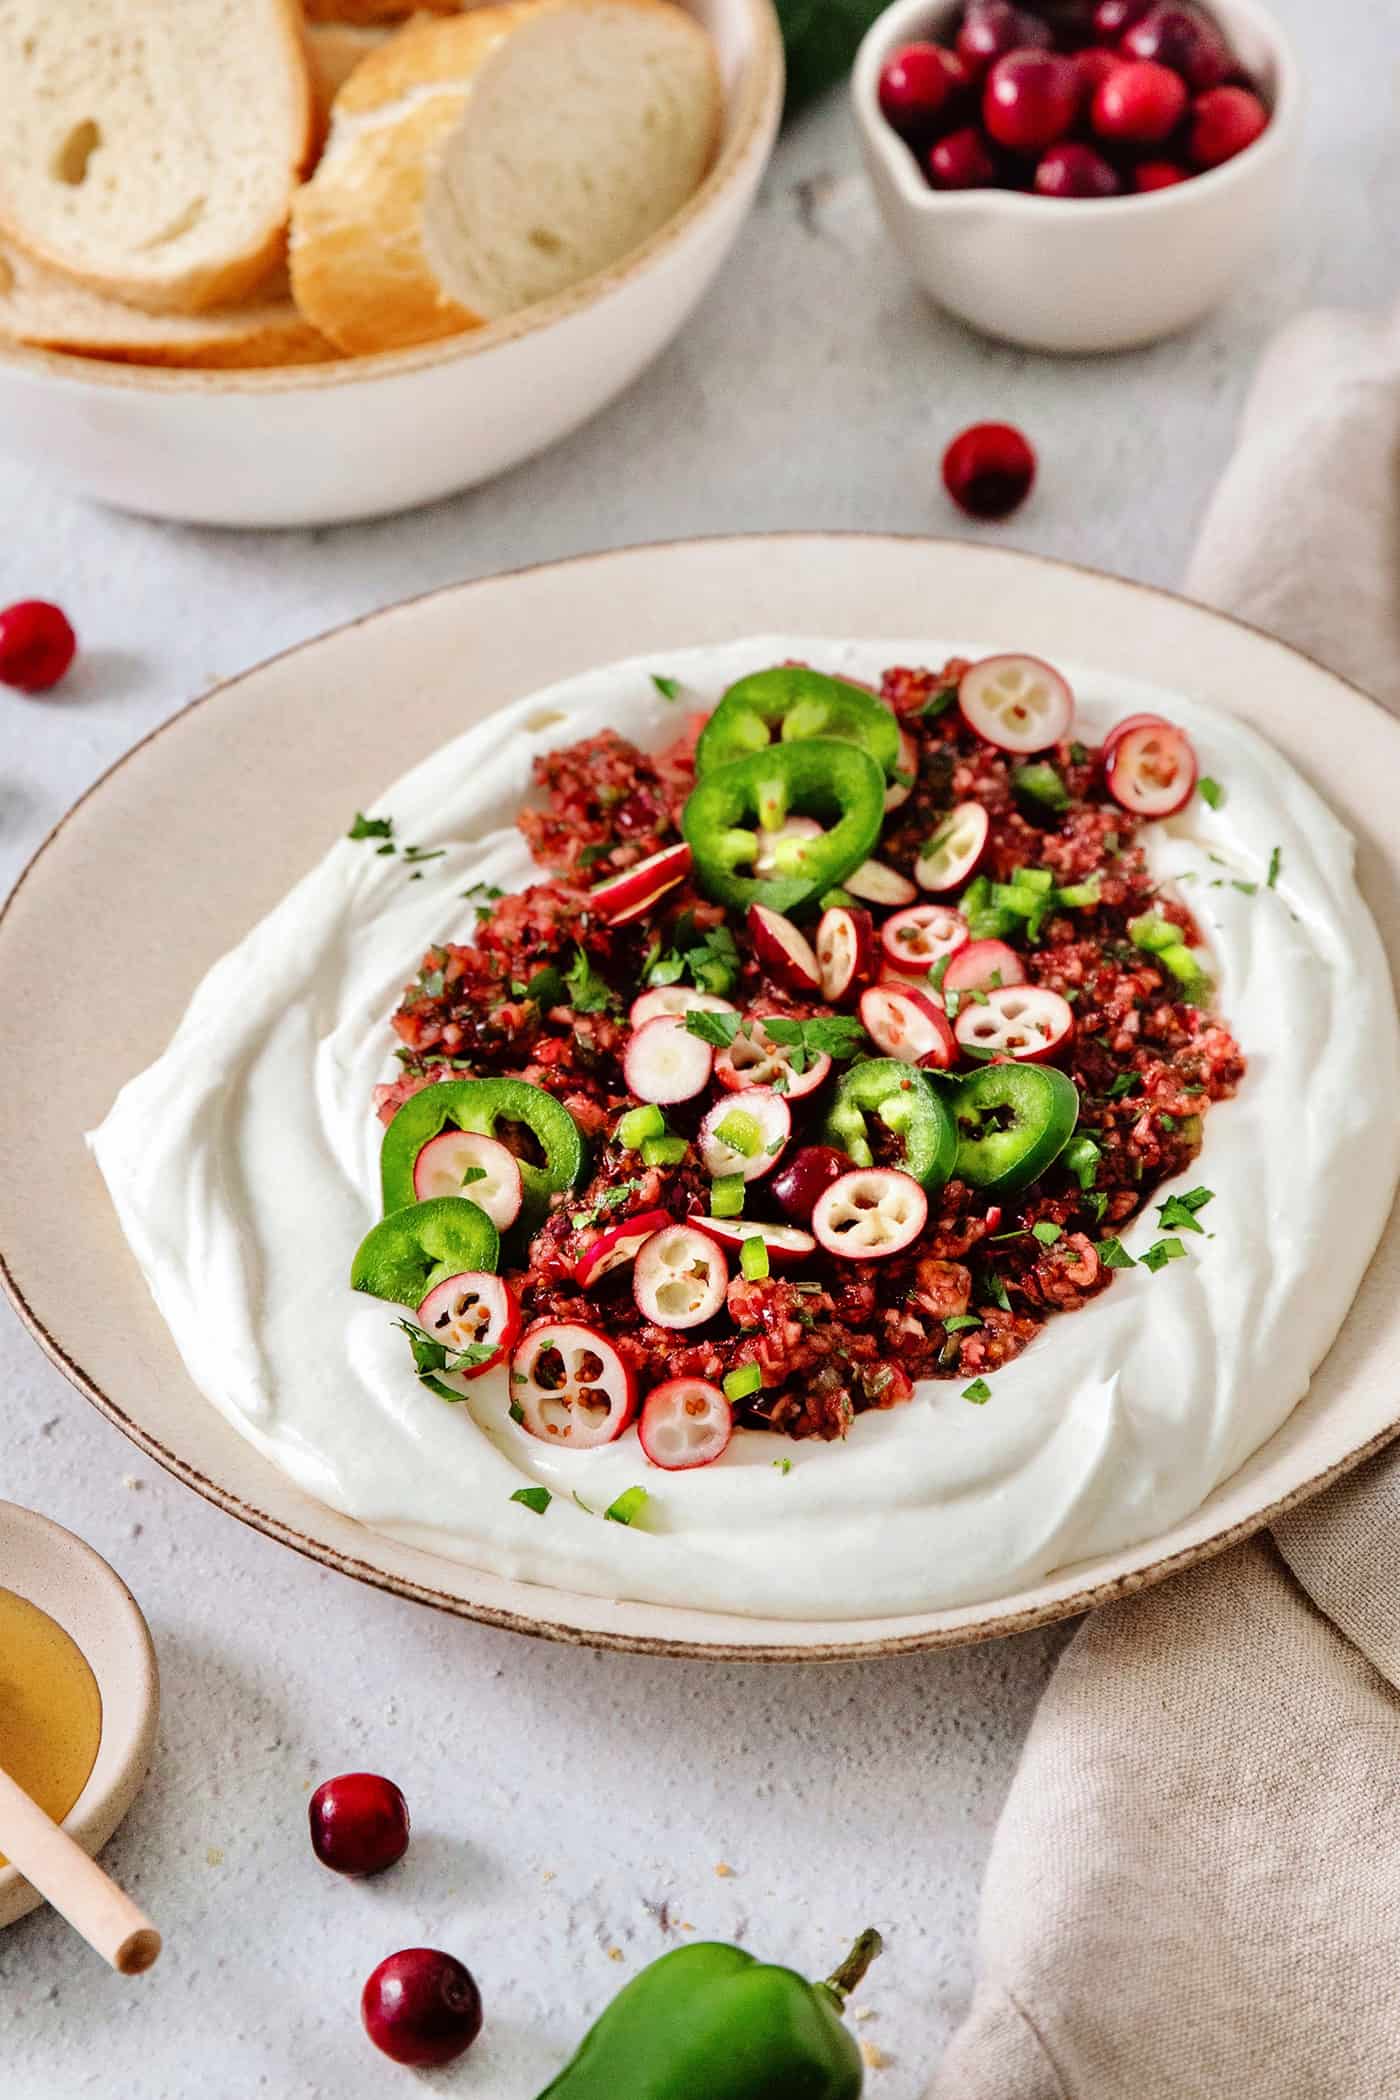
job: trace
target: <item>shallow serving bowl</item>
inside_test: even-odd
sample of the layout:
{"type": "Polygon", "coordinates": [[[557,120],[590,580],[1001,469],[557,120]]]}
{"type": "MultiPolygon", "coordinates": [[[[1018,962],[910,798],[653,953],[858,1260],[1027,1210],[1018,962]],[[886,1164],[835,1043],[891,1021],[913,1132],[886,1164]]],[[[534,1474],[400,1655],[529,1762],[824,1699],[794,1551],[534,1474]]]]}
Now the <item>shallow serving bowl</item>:
{"type": "Polygon", "coordinates": [[[351,1576],[470,1617],[564,1640],[671,1653],[800,1660],[896,1652],[1022,1630],[1152,1582],[1247,1534],[1390,1438],[1400,1426],[1400,1235],[1389,1229],[1339,1337],[1306,1397],[1275,1435],[1189,1519],[1144,1542],[979,1604],[894,1617],[797,1621],[615,1601],[502,1578],[385,1537],[311,1499],[232,1429],[192,1384],[125,1242],[82,1133],[103,1119],[118,1088],[163,1050],[197,982],[397,774],[483,714],[560,679],[620,658],[773,631],[850,638],[908,635],[911,606],[928,632],[976,634],[1150,683],[1175,663],[1194,697],[1251,721],[1310,779],[1359,839],[1359,878],[1395,971],[1400,964],[1400,853],[1390,789],[1400,763],[1400,725],[1351,687],[1273,640],[1164,593],[1011,552],[939,541],[810,534],[693,542],[587,557],[449,589],[372,617],[260,667],[196,703],[122,761],[57,828],[0,914],[0,1058],[6,1074],[6,1113],[0,1120],[0,1276],[37,1339],[87,1396],[147,1452],[225,1511],[351,1576]],[[54,946],[78,930],[82,939],[85,1008],[101,1021],[53,1043],[54,946]]]}
{"type": "Polygon", "coordinates": [[[1210,9],[1271,105],[1271,124],[1254,145],[1218,169],[1157,193],[1099,200],[1054,200],[1003,190],[935,191],[926,183],[912,153],[883,118],[878,103],[879,77],[888,57],[904,43],[944,34],[961,10],[960,0],[896,0],[869,29],[853,69],[852,98],[863,155],[885,225],[914,278],[939,305],[994,337],[1039,350],[1086,353],[1119,350],[1150,342],[1194,323],[1229,295],[1273,233],[1287,204],[1301,130],[1302,91],[1296,59],[1277,21],[1258,0],[1210,0],[1210,9]]]}
{"type": "Polygon", "coordinates": [[[694,197],[639,250],[574,289],[489,327],[416,349],[293,369],[241,372],[169,372],[0,345],[0,449],[88,497],[145,514],[216,525],[282,527],[333,523],[398,511],[474,485],[538,452],[573,430],[627,387],[675,336],[706,290],[739,233],[771,151],[782,107],[782,45],[770,0],[682,0],[716,39],[725,89],[725,125],[715,164],[694,197]]]}

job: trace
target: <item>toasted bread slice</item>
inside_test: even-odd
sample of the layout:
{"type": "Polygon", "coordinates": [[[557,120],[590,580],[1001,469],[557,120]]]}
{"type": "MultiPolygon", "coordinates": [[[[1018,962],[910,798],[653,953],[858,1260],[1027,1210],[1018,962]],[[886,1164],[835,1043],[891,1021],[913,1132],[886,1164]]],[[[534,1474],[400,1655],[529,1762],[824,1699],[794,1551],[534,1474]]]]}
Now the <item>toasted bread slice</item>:
{"type": "Polygon", "coordinates": [[[372,352],[435,340],[522,309],[604,269],[643,242],[693,194],[712,158],[722,110],[714,48],[699,23],[669,0],[514,0],[449,19],[411,24],[359,65],[335,102],[330,137],[319,167],[293,203],[291,251],[292,293],[309,320],[348,353],[372,352]]]}
{"type": "Polygon", "coordinates": [[[325,362],[338,356],[333,346],[309,324],[289,298],[285,271],[281,270],[246,303],[201,315],[152,315],[105,298],[29,257],[22,250],[0,244],[0,338],[86,357],[172,368],[225,370],[325,362]]]}
{"type": "Polygon", "coordinates": [[[300,10],[295,0],[66,0],[0,0],[0,105],[5,137],[0,159],[0,230],[35,256],[102,293],[154,312],[198,312],[245,296],[281,258],[291,195],[313,144],[313,113],[300,10]]]}

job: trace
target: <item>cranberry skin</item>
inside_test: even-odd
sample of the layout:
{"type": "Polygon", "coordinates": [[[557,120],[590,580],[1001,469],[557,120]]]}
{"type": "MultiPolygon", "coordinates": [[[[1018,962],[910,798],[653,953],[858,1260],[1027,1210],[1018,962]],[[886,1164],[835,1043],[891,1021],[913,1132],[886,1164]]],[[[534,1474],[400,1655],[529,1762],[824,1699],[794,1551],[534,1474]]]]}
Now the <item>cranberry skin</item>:
{"type": "Polygon", "coordinates": [[[410,1948],[389,1956],[372,1972],[362,1991],[361,2014],[366,2033],[375,2045],[395,2062],[415,2068],[439,2067],[455,2060],[474,2042],[482,2026],[482,2005],[479,1991],[469,1971],[451,1955],[435,1949],[410,1948]]]}
{"type": "Polygon", "coordinates": [[[1216,167],[1234,157],[1256,141],[1267,127],[1269,120],[1268,112],[1259,98],[1243,88],[1219,87],[1199,96],[1193,108],[1187,143],[1190,159],[1202,170],[1216,167]]]}
{"type": "Polygon", "coordinates": [[[976,126],[969,126],[947,135],[934,144],[927,157],[927,171],[930,182],[936,188],[946,190],[963,190],[993,186],[996,180],[997,168],[981,131],[976,126]]]}
{"type": "Polygon", "coordinates": [[[1021,431],[1005,424],[988,423],[969,427],[952,440],[943,458],[943,478],[949,494],[965,512],[980,519],[999,520],[1009,516],[1028,495],[1036,474],[1036,455],[1021,431]]]}
{"type": "Polygon", "coordinates": [[[1140,162],[1134,170],[1134,189],[1140,193],[1150,193],[1176,186],[1190,179],[1190,171],[1175,162],[1162,160],[1140,162]]]}
{"type": "Polygon", "coordinates": [[[847,1155],[831,1147],[812,1145],[800,1148],[776,1171],[767,1184],[773,1198],[786,1217],[804,1226],[809,1222],[817,1200],[832,1183],[850,1170],[852,1163],[847,1155]]]}
{"type": "Polygon", "coordinates": [[[341,1775],[322,1783],[311,1797],[308,1810],[311,1842],[318,1859],[331,1870],[348,1875],[377,1874],[398,1862],[408,1847],[411,1823],[405,1798],[394,1783],[381,1775],[358,1772],[341,1775]]]}
{"type": "Polygon", "coordinates": [[[915,43],[901,48],[887,61],[880,76],[879,97],[881,110],[887,121],[906,141],[928,137],[937,126],[938,118],[963,78],[961,65],[952,54],[931,43],[915,43]]]}
{"type": "Polygon", "coordinates": [[[1049,148],[1036,167],[1035,193],[1048,198],[1073,199],[1107,198],[1120,194],[1122,186],[1118,173],[1104,157],[1088,145],[1069,140],[1049,148]]]}
{"type": "Polygon", "coordinates": [[[1036,48],[1048,49],[1052,42],[1052,32],[1042,20],[1005,0],[971,0],[956,40],[956,52],[973,79],[981,79],[996,61],[1014,50],[1036,48]]]}
{"type": "Polygon", "coordinates": [[[1136,144],[1161,144],[1170,136],[1186,112],[1189,96],[1181,76],[1163,65],[1148,61],[1120,63],[1098,88],[1093,99],[1091,116],[1094,130],[1108,141],[1136,144]]]}
{"type": "Polygon", "coordinates": [[[1095,33],[1104,42],[1116,42],[1148,12],[1155,0],[1098,0],[1094,18],[1095,33]]]}
{"type": "Polygon", "coordinates": [[[1217,26],[1191,5],[1166,3],[1157,5],[1123,35],[1120,48],[1124,57],[1161,63],[1181,74],[1191,89],[1198,93],[1218,86],[1229,76],[1235,60],[1217,26]]]}
{"type": "Polygon", "coordinates": [[[1034,50],[1018,50],[997,61],[986,79],[983,101],[983,122],[994,141],[1014,151],[1037,152],[1058,141],[1073,127],[1082,98],[1082,77],[1073,58],[1034,50]]]}
{"type": "Polygon", "coordinates": [[[1101,85],[1124,64],[1120,54],[1095,45],[1075,54],[1075,63],[1080,73],[1086,103],[1091,103],[1101,85]]]}
{"type": "Polygon", "coordinates": [[[0,612],[0,682],[31,694],[49,690],[65,676],[76,654],[76,635],[61,608],[42,600],[19,601],[0,612]]]}

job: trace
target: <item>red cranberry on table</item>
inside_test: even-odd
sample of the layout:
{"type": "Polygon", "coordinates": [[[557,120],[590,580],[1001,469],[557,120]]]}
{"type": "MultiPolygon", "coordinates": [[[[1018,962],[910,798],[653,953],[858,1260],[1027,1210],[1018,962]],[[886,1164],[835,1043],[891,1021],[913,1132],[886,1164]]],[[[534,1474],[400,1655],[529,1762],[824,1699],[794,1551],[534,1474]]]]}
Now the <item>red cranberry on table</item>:
{"type": "Polygon", "coordinates": [[[1083,89],[1080,71],[1072,58],[1038,50],[1018,50],[998,60],[988,75],[983,94],[983,122],[994,141],[1014,151],[1035,152],[1055,143],[1071,129],[1078,115],[1083,89]]]}
{"type": "Polygon", "coordinates": [[[1095,149],[1083,143],[1068,141],[1051,146],[1038,163],[1035,176],[1035,190],[1040,196],[1079,199],[1112,197],[1121,193],[1122,183],[1115,168],[1095,149]]]}
{"type": "Polygon", "coordinates": [[[391,1955],[374,1970],[364,1986],[361,2003],[362,2022],[371,2041],[395,2062],[417,2068],[444,2066],[463,2054],[479,2034],[483,2020],[480,1993],[469,1971],[452,1956],[438,1950],[413,1947],[391,1955]]]}
{"type": "Polygon", "coordinates": [[[901,47],[886,62],[879,80],[879,102],[886,120],[906,139],[914,140],[931,136],[946,105],[967,81],[956,55],[928,42],[920,42],[901,47]]]}
{"type": "Polygon", "coordinates": [[[350,1875],[373,1875],[386,1869],[401,1859],[409,1843],[410,1823],[405,1797],[393,1782],[380,1775],[358,1771],[333,1778],[318,1786],[309,1803],[309,1821],[312,1846],[320,1863],[337,1872],[350,1875]]]}
{"type": "Polygon", "coordinates": [[[1172,161],[1155,160],[1139,162],[1133,171],[1134,189],[1140,193],[1149,193],[1175,186],[1190,179],[1191,171],[1172,161]]]}
{"type": "Polygon", "coordinates": [[[1100,137],[1116,142],[1135,144],[1161,144],[1169,137],[1185,114],[1189,94],[1180,75],[1155,61],[1121,62],[1098,87],[1094,95],[1091,113],[1093,127],[1100,137]]]}
{"type": "Polygon", "coordinates": [[[77,647],[76,636],[61,608],[42,600],[25,600],[0,610],[0,682],[31,694],[49,690],[63,678],[72,663],[77,647]]]}
{"type": "Polygon", "coordinates": [[[927,158],[927,173],[934,187],[946,190],[958,190],[989,187],[995,183],[998,171],[983,134],[974,126],[967,126],[940,139],[932,147],[927,158]]]}
{"type": "Polygon", "coordinates": [[[1147,15],[1132,25],[1122,38],[1120,47],[1124,57],[1161,63],[1181,74],[1191,89],[1198,93],[1222,84],[1231,72],[1233,60],[1230,48],[1214,23],[1185,0],[1160,0],[1147,15]]]}
{"type": "Polygon", "coordinates": [[[1190,158],[1197,168],[1204,170],[1219,166],[1250,146],[1268,126],[1268,113],[1260,100],[1246,89],[1226,86],[1213,89],[1199,96],[1193,107],[1187,141],[1190,158]]]}
{"type": "Polygon", "coordinates": [[[1000,520],[1010,515],[1028,495],[1036,474],[1036,456],[1027,439],[1012,425],[989,423],[968,427],[951,442],[943,458],[943,478],[950,497],[968,514],[983,520],[1000,520]]]}
{"type": "Polygon", "coordinates": [[[974,78],[980,78],[996,60],[1017,49],[1049,48],[1053,38],[1050,29],[1040,17],[1012,4],[1010,0],[971,0],[956,39],[957,54],[974,78]]]}

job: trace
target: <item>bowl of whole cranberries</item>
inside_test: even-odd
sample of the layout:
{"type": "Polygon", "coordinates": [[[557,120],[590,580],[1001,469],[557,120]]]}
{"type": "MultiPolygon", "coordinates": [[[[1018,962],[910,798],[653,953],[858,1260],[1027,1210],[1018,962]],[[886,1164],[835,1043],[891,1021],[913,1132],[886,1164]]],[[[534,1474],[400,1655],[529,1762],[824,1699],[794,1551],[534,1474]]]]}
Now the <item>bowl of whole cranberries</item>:
{"type": "Polygon", "coordinates": [[[1300,131],[1301,93],[1293,51],[1258,0],[1040,0],[896,0],[869,30],[855,64],[852,91],[863,152],[885,222],[917,281],[941,305],[988,334],[1028,347],[1061,352],[1102,352],[1145,344],[1189,325],[1230,294],[1281,218],[1300,131]]]}

